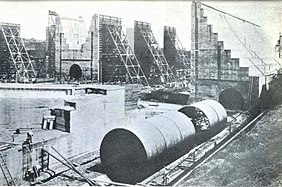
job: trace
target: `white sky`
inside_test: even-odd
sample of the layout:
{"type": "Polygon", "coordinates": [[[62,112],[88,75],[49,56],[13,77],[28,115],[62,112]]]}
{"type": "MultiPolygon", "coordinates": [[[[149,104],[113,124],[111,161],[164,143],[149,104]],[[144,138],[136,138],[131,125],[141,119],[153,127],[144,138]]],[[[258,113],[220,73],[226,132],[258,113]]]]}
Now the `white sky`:
{"type": "MultiPolygon", "coordinates": [[[[45,40],[46,35],[45,30],[48,24],[48,9],[57,12],[60,16],[77,18],[82,15],[87,27],[89,27],[91,18],[93,14],[98,13],[122,18],[123,25],[133,28],[134,20],[143,21],[151,23],[153,32],[159,43],[162,47],[163,39],[163,25],[176,27],[177,33],[183,45],[186,49],[190,50],[191,46],[191,1],[103,1],[14,1],[0,1],[0,22],[8,22],[21,24],[21,28],[22,36],[26,38],[33,38],[45,40]]],[[[227,20],[231,23],[232,27],[245,43],[269,64],[273,63],[274,51],[274,47],[278,39],[279,32],[282,32],[282,1],[236,1],[202,1],[211,6],[257,24],[262,27],[255,30],[253,26],[247,24],[226,16],[227,20]]],[[[213,25],[213,31],[219,33],[219,39],[225,41],[225,49],[232,49],[232,57],[239,57],[241,65],[245,66],[249,66],[248,59],[250,56],[238,41],[224,20],[220,17],[218,12],[203,7],[208,18],[208,23],[213,25]]]]}

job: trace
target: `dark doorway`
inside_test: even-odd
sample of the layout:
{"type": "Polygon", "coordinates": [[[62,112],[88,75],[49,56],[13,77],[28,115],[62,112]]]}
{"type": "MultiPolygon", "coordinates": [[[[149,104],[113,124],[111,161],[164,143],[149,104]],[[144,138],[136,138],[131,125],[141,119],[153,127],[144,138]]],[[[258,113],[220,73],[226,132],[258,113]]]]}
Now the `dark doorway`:
{"type": "Polygon", "coordinates": [[[233,88],[228,88],[224,90],[220,93],[219,99],[219,103],[221,103],[224,107],[225,109],[234,110],[243,110],[244,106],[244,99],[241,93],[237,90],[233,88]]]}
{"type": "Polygon", "coordinates": [[[69,72],[71,80],[72,79],[73,79],[77,80],[81,78],[82,76],[82,70],[79,65],[75,64],[73,64],[70,68],[69,72]]]}

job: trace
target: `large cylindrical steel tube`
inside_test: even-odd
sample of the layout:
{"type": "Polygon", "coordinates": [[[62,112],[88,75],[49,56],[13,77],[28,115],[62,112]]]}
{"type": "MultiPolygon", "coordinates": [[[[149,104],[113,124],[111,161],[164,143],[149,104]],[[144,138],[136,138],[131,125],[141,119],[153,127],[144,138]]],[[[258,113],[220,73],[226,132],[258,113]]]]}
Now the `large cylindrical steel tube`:
{"type": "Polygon", "coordinates": [[[218,102],[214,100],[205,100],[201,102],[205,103],[210,106],[214,108],[217,113],[219,122],[226,122],[227,120],[227,114],[225,108],[218,102]]]}
{"type": "Polygon", "coordinates": [[[112,130],[106,134],[102,141],[100,148],[100,156],[105,172],[111,180],[118,182],[134,184],[143,180],[166,165],[175,160],[190,150],[194,144],[198,144],[210,138],[224,128],[227,117],[226,111],[217,101],[208,100],[183,107],[178,112],[167,112],[167,113],[152,117],[141,122],[127,127],[117,128],[112,130]],[[210,126],[204,130],[202,129],[195,134],[196,128],[203,123],[206,123],[210,126]]]}
{"type": "Polygon", "coordinates": [[[202,114],[207,117],[208,123],[209,121],[209,126],[213,126],[217,124],[224,123],[226,123],[227,119],[227,114],[224,108],[221,104],[216,101],[212,100],[206,100],[199,102],[189,105],[182,107],[179,111],[191,118],[198,118],[197,113],[198,115],[197,111],[201,111],[202,114]]]}
{"type": "MultiPolygon", "coordinates": [[[[166,152],[173,150],[178,151],[174,149],[196,132],[193,124],[187,116],[179,112],[169,112],[164,114],[153,117],[143,121],[142,123],[125,128],[119,128],[111,130],[110,132],[106,134],[101,143],[100,152],[101,161],[109,178],[115,181],[134,184],[143,180],[151,174],[152,174],[162,167],[163,162],[161,162],[162,158],[167,157],[166,152]]],[[[178,154],[169,154],[168,158],[164,158],[168,161],[175,160],[178,154]]]]}
{"type": "Polygon", "coordinates": [[[216,101],[212,100],[206,100],[186,106],[185,106],[178,111],[181,112],[188,116],[190,118],[191,118],[196,130],[196,134],[194,138],[193,139],[193,143],[198,144],[199,144],[214,136],[226,127],[227,117],[226,111],[222,105],[216,101]]]}

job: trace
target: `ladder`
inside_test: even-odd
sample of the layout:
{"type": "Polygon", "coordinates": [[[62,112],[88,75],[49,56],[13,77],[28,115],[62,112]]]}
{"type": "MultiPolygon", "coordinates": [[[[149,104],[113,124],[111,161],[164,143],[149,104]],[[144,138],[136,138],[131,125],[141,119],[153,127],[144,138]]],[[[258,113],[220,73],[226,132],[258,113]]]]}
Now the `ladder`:
{"type": "Polygon", "coordinates": [[[1,152],[0,151],[0,156],[1,158],[0,163],[0,167],[2,171],[3,174],[8,186],[15,186],[15,183],[7,166],[3,156],[1,152]]]}
{"type": "Polygon", "coordinates": [[[152,56],[153,56],[154,62],[157,66],[160,72],[161,77],[163,78],[165,82],[175,82],[176,80],[174,75],[167,61],[164,56],[162,49],[161,50],[151,30],[147,29],[144,29],[140,27],[140,30],[144,39],[149,49],[152,56]]]}
{"type": "Polygon", "coordinates": [[[0,26],[3,35],[12,61],[14,65],[16,72],[16,81],[23,82],[32,82],[32,79],[36,78],[36,74],[32,63],[25,47],[23,40],[20,35],[20,31],[19,30],[20,26],[16,24],[1,23],[0,26]]]}
{"type": "Polygon", "coordinates": [[[149,86],[148,80],[147,79],[134,53],[132,49],[127,40],[126,36],[123,32],[121,26],[110,26],[110,24],[107,28],[112,40],[113,41],[116,48],[116,52],[117,52],[127,71],[127,73],[132,83],[139,83],[145,86],[149,86]]]}
{"type": "Polygon", "coordinates": [[[29,149],[30,144],[27,144],[25,141],[22,146],[23,158],[22,162],[22,166],[23,178],[26,178],[26,173],[27,175],[28,170],[32,168],[32,157],[30,147],[29,149]]]}

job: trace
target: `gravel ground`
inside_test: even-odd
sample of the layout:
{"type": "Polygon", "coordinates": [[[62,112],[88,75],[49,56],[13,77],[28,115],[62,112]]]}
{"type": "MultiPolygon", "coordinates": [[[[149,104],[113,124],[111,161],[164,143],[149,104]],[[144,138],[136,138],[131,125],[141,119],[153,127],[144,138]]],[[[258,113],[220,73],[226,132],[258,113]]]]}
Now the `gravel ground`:
{"type": "Polygon", "coordinates": [[[214,157],[194,171],[182,185],[195,186],[274,186],[282,186],[282,110],[282,106],[280,105],[266,114],[249,133],[244,134],[230,144],[224,149],[215,155],[214,157]]]}

